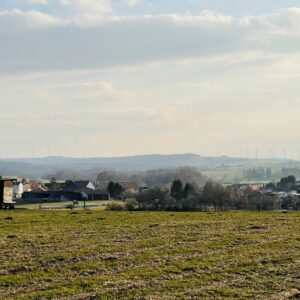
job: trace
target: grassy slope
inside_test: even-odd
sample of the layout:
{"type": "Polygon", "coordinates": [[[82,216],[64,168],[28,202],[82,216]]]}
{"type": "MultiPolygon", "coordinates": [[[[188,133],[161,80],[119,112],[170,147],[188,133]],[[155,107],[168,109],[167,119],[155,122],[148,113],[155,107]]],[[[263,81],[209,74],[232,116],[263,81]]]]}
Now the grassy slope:
{"type": "Polygon", "coordinates": [[[72,212],[66,211],[16,211],[14,212],[0,212],[0,299],[165,299],[254,299],[269,299],[273,296],[300,288],[300,213],[285,214],[277,213],[226,213],[222,214],[196,213],[156,213],[85,211],[72,212]],[[12,216],[12,220],[5,220],[6,216],[12,216]]]}

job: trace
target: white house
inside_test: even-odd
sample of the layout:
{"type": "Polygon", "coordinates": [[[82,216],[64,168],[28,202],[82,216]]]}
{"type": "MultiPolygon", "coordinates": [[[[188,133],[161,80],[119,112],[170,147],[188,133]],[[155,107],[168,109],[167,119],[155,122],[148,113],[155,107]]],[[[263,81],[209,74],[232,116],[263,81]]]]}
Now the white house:
{"type": "Polygon", "coordinates": [[[13,186],[13,194],[15,199],[21,199],[22,197],[23,192],[24,194],[24,186],[22,182],[15,182],[13,186]]]}

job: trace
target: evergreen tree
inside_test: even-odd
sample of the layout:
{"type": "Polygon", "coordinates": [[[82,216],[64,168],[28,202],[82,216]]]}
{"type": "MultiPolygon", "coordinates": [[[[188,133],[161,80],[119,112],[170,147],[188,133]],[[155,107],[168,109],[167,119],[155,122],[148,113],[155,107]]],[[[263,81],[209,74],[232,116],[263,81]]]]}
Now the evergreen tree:
{"type": "Polygon", "coordinates": [[[108,185],[107,188],[108,191],[111,196],[112,197],[114,198],[120,196],[120,195],[123,191],[123,190],[122,186],[118,183],[115,183],[111,181],[108,185]]]}
{"type": "Polygon", "coordinates": [[[183,185],[181,181],[176,179],[176,180],[173,181],[171,188],[170,194],[174,199],[179,200],[182,198],[183,194],[183,185]]]}
{"type": "Polygon", "coordinates": [[[190,183],[186,183],[186,184],[183,190],[183,197],[186,198],[191,195],[193,195],[195,191],[194,192],[194,188],[190,183]]]}

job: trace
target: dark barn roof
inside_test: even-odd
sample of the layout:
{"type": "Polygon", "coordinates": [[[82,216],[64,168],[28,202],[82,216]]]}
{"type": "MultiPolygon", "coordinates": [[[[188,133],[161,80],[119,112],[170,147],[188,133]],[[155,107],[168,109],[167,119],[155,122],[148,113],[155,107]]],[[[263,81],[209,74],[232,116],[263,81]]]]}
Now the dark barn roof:
{"type": "Polygon", "coordinates": [[[90,182],[91,184],[91,181],[86,181],[86,180],[84,181],[66,181],[64,185],[64,189],[69,191],[73,191],[83,189],[94,190],[87,187],[90,182]]]}
{"type": "Polygon", "coordinates": [[[75,184],[77,188],[86,188],[90,182],[91,181],[75,181],[74,184],[75,184]]]}

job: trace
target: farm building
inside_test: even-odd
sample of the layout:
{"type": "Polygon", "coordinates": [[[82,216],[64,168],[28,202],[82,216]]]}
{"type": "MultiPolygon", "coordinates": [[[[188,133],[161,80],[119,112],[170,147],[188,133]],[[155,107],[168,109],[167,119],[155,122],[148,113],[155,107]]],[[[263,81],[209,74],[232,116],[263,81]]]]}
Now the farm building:
{"type": "Polygon", "coordinates": [[[106,191],[99,191],[95,190],[97,191],[92,191],[87,194],[88,196],[88,200],[92,201],[95,200],[110,200],[110,194],[106,191]]]}
{"type": "Polygon", "coordinates": [[[17,182],[17,180],[13,186],[13,190],[14,198],[17,199],[21,199],[22,197],[22,195],[24,191],[23,183],[21,182],[17,182]]]}
{"type": "Polygon", "coordinates": [[[15,180],[15,179],[2,178],[1,176],[0,181],[0,209],[14,209],[13,192],[13,188],[15,180]]]}
{"type": "Polygon", "coordinates": [[[65,184],[64,189],[69,191],[81,189],[95,190],[96,189],[94,184],[90,181],[66,181],[65,184]]]}
{"type": "Polygon", "coordinates": [[[110,196],[108,192],[102,191],[95,191],[88,189],[77,189],[79,190],[67,191],[38,191],[24,192],[22,197],[24,202],[32,203],[55,202],[69,201],[78,200],[78,201],[85,200],[110,200],[110,196]]]}
{"type": "Polygon", "coordinates": [[[30,192],[24,192],[22,197],[24,202],[32,203],[53,202],[59,202],[71,200],[81,200],[81,196],[80,193],[76,193],[63,191],[32,191],[30,192]]]}

